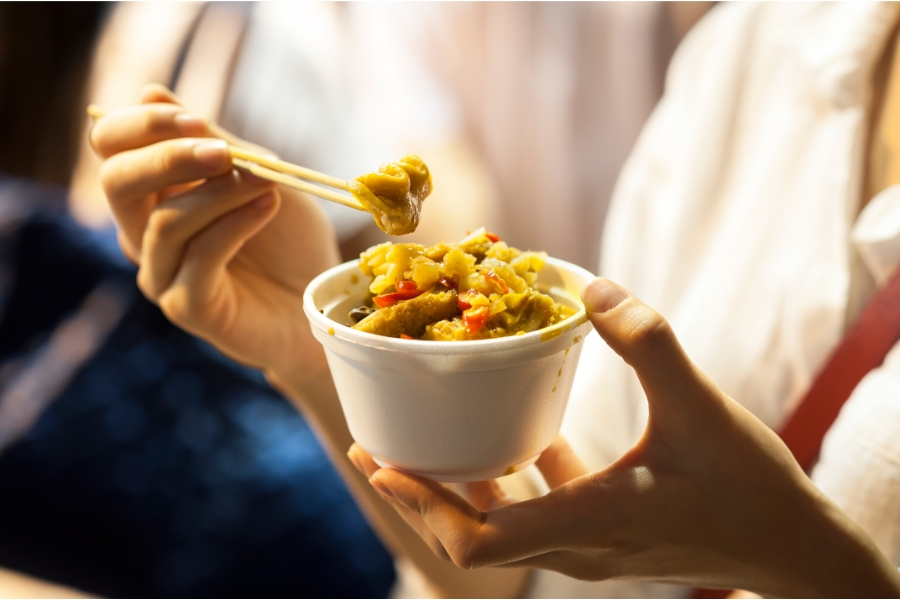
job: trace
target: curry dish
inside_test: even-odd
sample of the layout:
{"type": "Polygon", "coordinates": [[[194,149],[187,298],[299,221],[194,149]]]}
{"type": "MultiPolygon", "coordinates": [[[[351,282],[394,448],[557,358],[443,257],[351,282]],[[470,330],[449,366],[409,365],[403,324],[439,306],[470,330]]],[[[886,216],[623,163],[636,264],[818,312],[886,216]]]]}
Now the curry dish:
{"type": "Polygon", "coordinates": [[[482,228],[455,244],[442,243],[428,248],[418,244],[395,244],[387,242],[374,246],[361,254],[359,265],[364,274],[373,278],[369,288],[372,295],[364,305],[351,311],[349,315],[355,329],[384,336],[426,340],[451,341],[486,339],[522,334],[547,327],[574,314],[572,309],[556,302],[549,296],[534,289],[537,273],[544,265],[546,254],[512,248],[482,228]]]}
{"type": "Polygon", "coordinates": [[[377,172],[360,176],[356,180],[348,182],[349,190],[360,203],[374,215],[377,226],[390,235],[401,235],[414,232],[419,222],[422,204],[432,189],[432,179],[427,166],[418,156],[408,155],[395,162],[383,164],[377,172]]]}

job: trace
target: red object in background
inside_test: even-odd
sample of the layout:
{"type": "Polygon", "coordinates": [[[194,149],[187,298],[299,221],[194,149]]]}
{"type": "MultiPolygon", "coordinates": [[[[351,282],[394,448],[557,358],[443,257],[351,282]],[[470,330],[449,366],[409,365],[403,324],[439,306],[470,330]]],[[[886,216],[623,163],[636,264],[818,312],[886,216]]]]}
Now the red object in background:
{"type": "Polygon", "coordinates": [[[880,366],[887,354],[900,337],[900,268],[885,286],[871,299],[816,378],[806,395],[782,428],[780,435],[805,471],[811,469],[819,453],[823,438],[837,417],[843,405],[861,380],[869,371],[880,366]]]}
{"type": "Polygon", "coordinates": [[[483,328],[488,319],[489,315],[488,307],[483,306],[478,308],[465,310],[462,316],[462,320],[466,328],[469,335],[475,335],[483,328]]]}
{"type": "MultiPolygon", "coordinates": [[[[886,355],[900,338],[900,267],[886,285],[870,300],[819,373],[804,397],[781,429],[780,436],[804,470],[809,471],[818,457],[824,437],[836,419],[842,407],[864,376],[882,364],[886,355]]],[[[693,598],[726,598],[732,590],[695,589],[693,598]]]]}

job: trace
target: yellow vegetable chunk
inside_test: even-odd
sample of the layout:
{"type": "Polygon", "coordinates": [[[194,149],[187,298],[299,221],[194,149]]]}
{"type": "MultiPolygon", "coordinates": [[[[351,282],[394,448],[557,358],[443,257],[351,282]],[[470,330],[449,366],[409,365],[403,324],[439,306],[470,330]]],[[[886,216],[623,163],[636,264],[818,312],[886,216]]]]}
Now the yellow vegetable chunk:
{"type": "Polygon", "coordinates": [[[394,337],[404,335],[427,340],[461,341],[518,335],[547,327],[572,315],[574,311],[533,288],[538,272],[544,266],[546,254],[538,252],[524,252],[511,247],[483,229],[478,229],[456,244],[441,243],[428,248],[418,244],[393,244],[389,242],[372,247],[360,255],[360,269],[373,279],[368,289],[379,297],[357,311],[375,311],[354,327],[363,331],[394,337]]]}

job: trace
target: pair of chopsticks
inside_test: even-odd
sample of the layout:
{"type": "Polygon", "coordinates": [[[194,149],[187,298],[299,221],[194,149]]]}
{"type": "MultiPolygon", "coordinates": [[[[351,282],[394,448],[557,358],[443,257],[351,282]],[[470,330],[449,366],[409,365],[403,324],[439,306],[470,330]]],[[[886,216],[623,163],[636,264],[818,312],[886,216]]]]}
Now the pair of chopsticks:
{"type": "MultiPolygon", "coordinates": [[[[368,212],[368,210],[351,195],[344,194],[308,182],[313,181],[330,187],[349,192],[349,186],[347,181],[319,172],[230,144],[228,146],[234,166],[247,171],[260,178],[275,182],[357,210],[368,212]]],[[[87,107],[87,114],[96,121],[106,114],[106,110],[99,106],[92,104],[87,107]]],[[[218,129],[210,123],[211,128],[214,132],[218,129]]]]}

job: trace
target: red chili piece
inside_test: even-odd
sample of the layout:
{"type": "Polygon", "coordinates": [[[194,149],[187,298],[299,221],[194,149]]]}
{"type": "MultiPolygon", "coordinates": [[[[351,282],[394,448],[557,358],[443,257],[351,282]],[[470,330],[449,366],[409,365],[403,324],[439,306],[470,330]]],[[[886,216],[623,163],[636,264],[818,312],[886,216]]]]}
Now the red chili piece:
{"type": "Polygon", "coordinates": [[[418,339],[411,336],[401,333],[400,336],[401,339],[412,340],[418,339]]]}
{"type": "Polygon", "coordinates": [[[493,243],[496,243],[500,241],[500,237],[493,233],[489,232],[485,232],[485,236],[493,243]]]}
{"type": "Polygon", "coordinates": [[[374,303],[381,308],[394,304],[400,301],[414,298],[425,292],[419,290],[415,290],[413,291],[400,291],[380,295],[373,298],[374,303]]]}
{"type": "Polygon", "coordinates": [[[478,308],[465,310],[462,315],[462,319],[469,335],[474,336],[483,328],[487,321],[489,316],[489,312],[488,307],[483,306],[478,308]]]}
{"type": "Polygon", "coordinates": [[[395,286],[397,291],[400,292],[417,291],[417,284],[413,281],[408,281],[406,280],[398,282],[395,286]]]}
{"type": "Polygon", "coordinates": [[[485,278],[497,284],[503,295],[509,292],[509,289],[505,281],[499,276],[493,272],[489,272],[484,275],[485,278]]]}
{"type": "Polygon", "coordinates": [[[474,297],[479,295],[479,292],[473,289],[469,289],[459,293],[458,298],[458,305],[460,309],[464,311],[473,308],[469,300],[474,297]]]}

